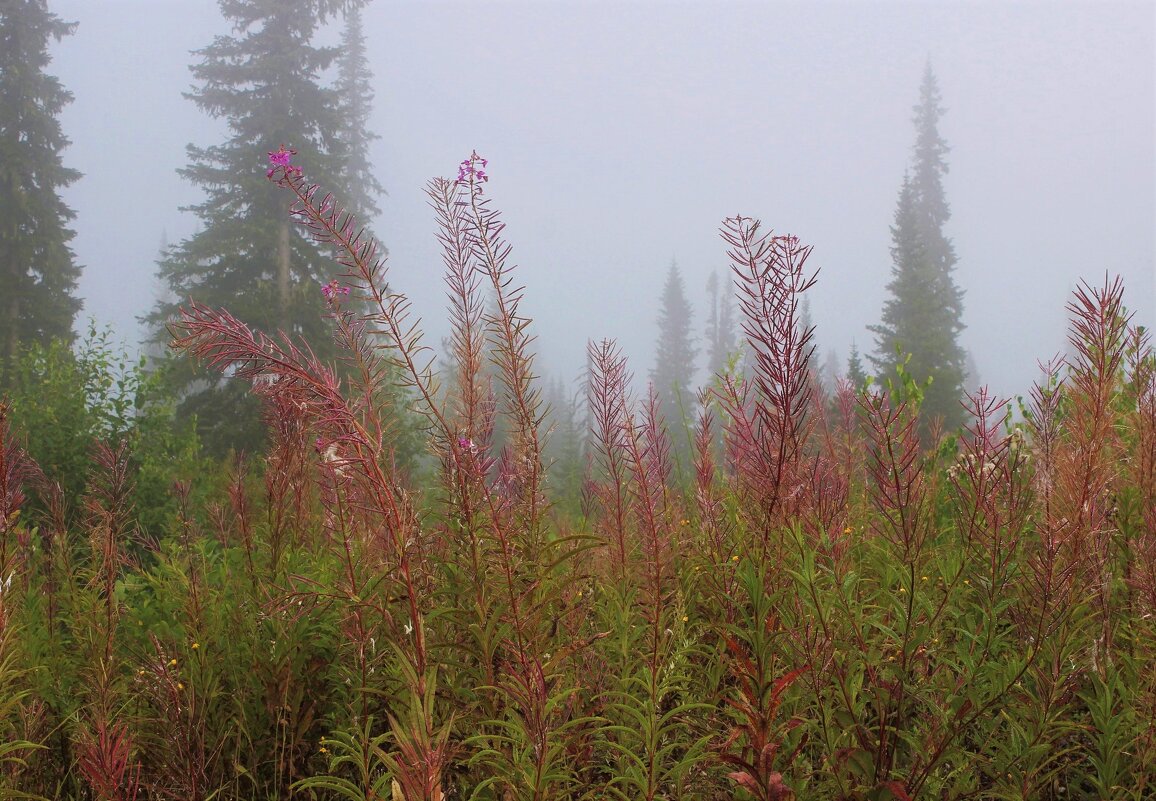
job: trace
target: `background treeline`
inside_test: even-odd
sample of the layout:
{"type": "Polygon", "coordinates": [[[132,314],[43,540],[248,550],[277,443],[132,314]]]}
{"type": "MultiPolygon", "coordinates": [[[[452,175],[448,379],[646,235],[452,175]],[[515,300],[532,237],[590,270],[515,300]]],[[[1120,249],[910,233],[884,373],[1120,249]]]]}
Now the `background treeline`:
{"type": "MultiPolygon", "coordinates": [[[[178,172],[204,194],[189,210],[199,219],[196,234],[163,249],[157,266],[158,298],[139,318],[147,330],[148,370],[164,377],[179,420],[193,426],[204,449],[216,457],[265,445],[259,409],[239,384],[168,355],[169,324],[188,299],[229,308],[244,322],[266,333],[284,331],[302,337],[321,359],[333,361],[338,351],[316,313],[319,288],[327,283],[329,253],[292,228],[276,191],[265,180],[264,154],[286,145],[297,151],[314,179],[345,190],[349,209],[366,225],[376,217],[382,187],[368,154],[376,135],[367,127],[374,98],[361,12],[366,0],[293,0],[272,4],[248,0],[220,2],[220,13],[231,29],[194,53],[193,88],[186,96],[208,115],[226,122],[226,139],[213,145],[189,144],[189,162],[178,172]],[[341,34],[337,47],[317,43],[324,33],[339,25],[341,34]]],[[[72,96],[48,73],[50,41],[69,35],[76,27],[60,20],[43,0],[14,0],[0,8],[0,97],[0,156],[0,264],[5,290],[0,316],[0,391],[15,391],[16,365],[23,348],[73,342],[82,305],[75,288],[81,269],[70,250],[72,213],[59,193],[82,176],[61,158],[69,142],[57,118],[72,96]]],[[[943,111],[935,78],[928,64],[915,110],[916,138],[911,169],[902,182],[892,234],[893,276],[870,358],[876,378],[896,380],[899,366],[925,388],[927,418],[942,417],[950,430],[965,422],[960,406],[967,370],[966,355],[957,342],[962,326],[962,295],[954,280],[954,246],[942,229],[951,216],[942,185],[947,147],[938,130],[943,111]]],[[[741,365],[750,365],[731,301],[731,281],[725,271],[714,271],[699,304],[693,302],[674,263],[660,290],[653,366],[639,375],[654,382],[664,416],[685,430],[672,441],[680,473],[688,471],[694,394],[738,352],[741,365]]],[[[828,357],[821,374],[829,391],[839,375],[866,379],[853,342],[847,367],[838,366],[836,343],[824,343],[828,357]]],[[[584,379],[579,375],[558,398],[575,395],[584,379]]],[[[409,455],[421,450],[414,440],[409,455]]]]}

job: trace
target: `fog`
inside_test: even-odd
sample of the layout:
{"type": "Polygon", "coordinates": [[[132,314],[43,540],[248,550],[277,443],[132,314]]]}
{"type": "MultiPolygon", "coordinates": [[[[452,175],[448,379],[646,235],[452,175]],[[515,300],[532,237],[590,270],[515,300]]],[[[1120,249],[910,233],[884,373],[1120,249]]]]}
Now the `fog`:
{"type": "MultiPolygon", "coordinates": [[[[950,146],[945,191],[954,213],[947,227],[959,258],[954,278],[966,292],[962,343],[974,355],[981,379],[1002,395],[1024,393],[1037,375],[1036,362],[1064,350],[1064,303],[1082,277],[1099,284],[1106,273],[1124,277],[1127,305],[1144,325],[1156,322],[1156,55],[1156,3],[1009,3],[460,2],[373,0],[364,15],[375,80],[373,161],[388,192],[374,228],[390,251],[392,286],[412,296],[434,346],[445,332],[440,260],[422,186],[433,176],[450,176],[473,148],[489,159],[487,193],[502,210],[547,372],[575,377],[588,339],[618,338],[639,376],[650,369],[660,285],[672,258],[679,263],[702,331],[708,274],[726,263],[717,224],[740,212],[813,245],[820,279],[810,298],[821,362],[831,347],[844,365],[851,342],[870,352],[891,269],[889,228],[914,137],[912,114],[925,62],[931,59],[947,111],[939,130],[950,146]]],[[[190,89],[189,54],[229,30],[211,0],[49,0],[51,10],[80,27],[56,46],[50,69],[76,97],[60,118],[73,143],[63,160],[86,175],[64,194],[76,214],[74,248],[83,270],[84,316],[111,324],[131,344],[141,337],[135,318],[153,306],[155,260],[163,237],[174,243],[194,232],[194,217],[178,210],[201,195],[177,176],[187,145],[221,142],[225,125],[202,114],[181,93],[190,89]]]]}

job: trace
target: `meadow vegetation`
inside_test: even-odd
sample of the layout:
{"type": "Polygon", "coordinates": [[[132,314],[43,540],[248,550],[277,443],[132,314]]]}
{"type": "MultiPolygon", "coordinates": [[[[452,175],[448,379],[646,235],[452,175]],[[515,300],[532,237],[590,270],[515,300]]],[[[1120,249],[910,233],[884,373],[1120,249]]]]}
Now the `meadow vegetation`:
{"type": "Polygon", "coordinates": [[[264,404],[269,447],[219,464],[197,454],[194,435],[170,424],[175,401],[100,348],[85,361],[43,349],[27,359],[25,386],[0,412],[0,798],[132,800],[343,799],[395,801],[617,799],[1148,799],[1156,797],[1156,400],[1156,363],[1147,332],[1129,319],[1119,281],[1081,287],[1070,302],[1070,347],[1021,401],[970,394],[964,431],[921,424],[921,386],[902,378],[889,388],[841,383],[828,396],[814,379],[801,299],[817,277],[806,267],[811,248],[739,216],[720,228],[733,271],[750,367],[716,376],[688,421],[663,419],[655,392],[636,398],[630,369],[613,341],[589,344],[587,467],[579,508],[557,506],[544,449],[549,436],[530,328],[500,217],[485,194],[485,162],[475,155],[427,189],[442,249],[452,333],[440,368],[372,241],[280,151],[270,175],[294,201],[292,214],[341,265],[317,299],[343,357],[327,364],[292,338],[255,333],[224,309],[189,303],[172,327],[174,349],[245,384],[264,404]],[[396,456],[398,391],[404,391],[427,439],[425,462],[403,466],[396,456]],[[693,435],[693,470],[674,476],[670,432],[693,435]]]}

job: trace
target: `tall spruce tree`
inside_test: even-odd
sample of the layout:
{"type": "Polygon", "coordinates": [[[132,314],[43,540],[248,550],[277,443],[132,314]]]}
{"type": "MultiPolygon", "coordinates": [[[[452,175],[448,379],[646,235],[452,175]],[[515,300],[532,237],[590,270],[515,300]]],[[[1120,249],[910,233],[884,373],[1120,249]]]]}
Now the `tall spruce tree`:
{"type": "Polygon", "coordinates": [[[649,375],[659,399],[659,408],[669,430],[672,452],[680,468],[688,467],[692,441],[690,419],[693,415],[695,399],[692,390],[697,352],[692,331],[692,308],[687,298],[681,273],[676,263],[672,261],[664,285],[660,301],[655,366],[649,375]]]}
{"type": "Polygon", "coordinates": [[[725,372],[731,357],[738,349],[737,334],[734,316],[733,289],[730,280],[721,283],[717,272],[712,272],[707,282],[708,306],[708,317],[706,323],[706,364],[708,381],[725,372]]]}
{"type": "Polygon", "coordinates": [[[579,401],[579,394],[572,391],[560,376],[544,383],[543,399],[546,412],[543,422],[544,455],[552,504],[555,510],[573,518],[581,514],[585,460],[584,455],[584,442],[585,430],[582,425],[583,410],[579,401]]]}
{"type": "Polygon", "coordinates": [[[60,198],[59,191],[80,178],[80,172],[63,166],[61,151],[70,144],[61,129],[57,114],[73,99],[56,78],[43,72],[50,63],[49,39],[59,40],[74,31],[75,23],[65,23],[48,10],[47,0],[3,0],[0,4],[0,287],[0,389],[9,386],[16,357],[22,344],[38,343],[47,346],[52,339],[71,341],[73,323],[82,303],[73,295],[80,272],[69,244],[74,234],[67,225],[76,215],[60,198]]]}
{"type": "Polygon", "coordinates": [[[868,376],[864,367],[856,344],[853,341],[848,360],[846,375],[847,380],[852,384],[856,391],[861,391],[866,385],[868,376]]]}
{"type": "MultiPolygon", "coordinates": [[[[207,147],[189,145],[190,164],[179,173],[205,191],[204,201],[190,208],[201,219],[201,230],[171,249],[159,265],[159,275],[177,301],[159,303],[148,318],[162,340],[165,336],[164,325],[187,299],[227,308],[247,324],[270,333],[278,330],[304,338],[322,359],[335,354],[320,290],[336,270],[332,257],[289,221],[287,194],[266,180],[267,154],[283,144],[296,150],[308,178],[342,195],[353,175],[352,158],[364,156],[349,145],[363,136],[350,133],[364,118],[350,119],[358,99],[341,97],[336,88],[322,84],[322,77],[340,54],[337,48],[314,45],[316,30],[335,15],[364,5],[363,0],[218,0],[222,15],[232,24],[233,35],[218,36],[209,46],[195,53],[201,61],[190,68],[199,86],[186,95],[207,114],[227,120],[229,135],[224,143],[207,147]]],[[[259,412],[246,387],[185,364],[173,372],[183,387],[182,413],[197,415],[199,432],[209,449],[219,454],[230,447],[256,448],[262,440],[259,412]]]]}
{"type": "Polygon", "coordinates": [[[335,152],[341,158],[345,184],[342,188],[342,201],[363,225],[369,225],[380,212],[376,198],[385,192],[372,165],[369,153],[371,143],[380,137],[372,131],[369,124],[374,94],[372,86],[373,76],[368,64],[368,55],[360,7],[356,6],[347,11],[337,62],[338,75],[335,87],[345,123],[334,143],[335,152]]]}
{"type": "Polygon", "coordinates": [[[962,329],[963,292],[954,283],[953,273],[957,260],[952,242],[942,230],[950,217],[950,208],[945,198],[942,179],[948,168],[945,159],[948,148],[937,129],[943,110],[935,74],[928,63],[922,81],[919,103],[914,107],[916,134],[913,167],[903,179],[892,228],[892,276],[888,288],[891,296],[884,304],[880,325],[870,327],[876,336],[876,353],[870,358],[880,380],[895,379],[898,367],[910,356],[904,369],[919,385],[931,380],[923,399],[924,420],[940,417],[949,431],[965,422],[961,401],[966,355],[957,340],[962,329]]]}

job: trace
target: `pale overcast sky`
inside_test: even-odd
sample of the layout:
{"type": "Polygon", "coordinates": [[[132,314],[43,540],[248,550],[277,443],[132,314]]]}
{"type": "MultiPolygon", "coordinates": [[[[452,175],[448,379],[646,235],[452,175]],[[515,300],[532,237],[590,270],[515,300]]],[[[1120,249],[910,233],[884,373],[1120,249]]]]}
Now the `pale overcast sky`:
{"type": "MultiPolygon", "coordinates": [[[[541,342],[544,371],[574,377],[588,339],[618,338],[640,377],[648,372],[656,331],[656,298],[672,257],[681,265],[701,331],[707,275],[726,261],[717,229],[721,219],[741,212],[816,246],[811,263],[822,270],[811,299],[821,361],[832,347],[843,362],[852,340],[869,352],[891,268],[889,227],[914,136],[911,119],[924,63],[931,58],[947,110],[940,131],[951,147],[946,192],[954,214],[948,228],[959,258],[956,279],[966,292],[964,345],[973,352],[982,378],[1002,394],[1026,393],[1038,361],[1064,349],[1064,302],[1081,278],[1101,283],[1105,272],[1125,278],[1127,304],[1144,324],[1156,324],[1156,75],[1154,3],[804,2],[405,2],[374,0],[364,12],[376,86],[373,159],[389,194],[375,228],[391,251],[392,285],[412,294],[435,346],[445,332],[439,258],[422,186],[433,175],[450,175],[473,148],[490,159],[488,192],[503,211],[541,342]]],[[[86,176],[65,194],[74,211],[85,311],[136,341],[136,317],[153,305],[155,259],[163,235],[176,242],[193,232],[196,221],[177,210],[200,196],[177,176],[187,144],[214,145],[224,130],[180,95],[191,86],[190,53],[228,30],[212,0],[48,0],[51,9],[80,28],[55,47],[51,69],[77,98],[61,117],[72,144],[63,157],[86,176]]]]}

